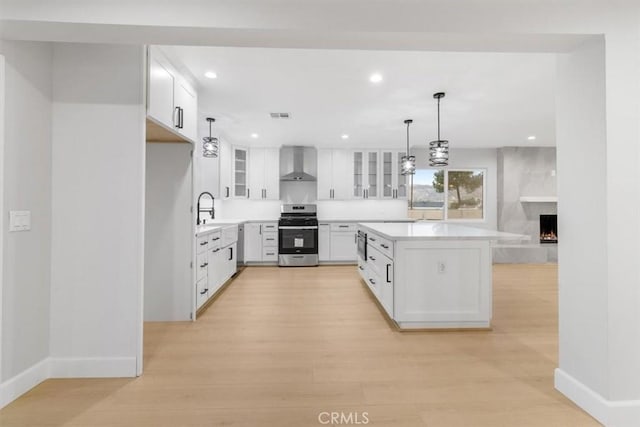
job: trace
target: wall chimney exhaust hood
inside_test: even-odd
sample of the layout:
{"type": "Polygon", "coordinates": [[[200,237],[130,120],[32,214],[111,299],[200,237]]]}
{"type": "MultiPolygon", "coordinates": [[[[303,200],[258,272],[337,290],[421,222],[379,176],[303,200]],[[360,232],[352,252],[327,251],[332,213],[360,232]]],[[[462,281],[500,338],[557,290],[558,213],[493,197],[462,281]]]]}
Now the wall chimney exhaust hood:
{"type": "Polygon", "coordinates": [[[283,174],[280,179],[282,181],[298,181],[303,182],[316,181],[316,177],[308,172],[310,167],[305,168],[305,158],[308,157],[308,161],[315,159],[315,149],[312,147],[294,146],[282,147],[281,158],[286,161],[281,161],[281,165],[288,167],[290,172],[283,174]]]}

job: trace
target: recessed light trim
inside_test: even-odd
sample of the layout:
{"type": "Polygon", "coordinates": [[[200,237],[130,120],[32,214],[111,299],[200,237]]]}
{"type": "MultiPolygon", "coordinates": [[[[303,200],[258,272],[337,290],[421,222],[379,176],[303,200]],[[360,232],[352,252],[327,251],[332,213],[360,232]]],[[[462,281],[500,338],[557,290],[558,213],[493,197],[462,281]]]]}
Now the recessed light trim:
{"type": "Polygon", "coordinates": [[[369,77],[370,82],[375,83],[379,83],[383,81],[383,77],[382,74],[378,73],[374,73],[369,77]]]}
{"type": "Polygon", "coordinates": [[[342,134],[341,137],[343,140],[349,139],[349,135],[347,134],[342,134]]]}
{"type": "Polygon", "coordinates": [[[529,141],[533,141],[536,140],[536,136],[534,135],[530,135],[532,136],[528,136],[527,138],[529,141]]]}
{"type": "Polygon", "coordinates": [[[259,138],[259,134],[255,133],[252,133],[250,136],[255,139],[259,138]]]}
{"type": "Polygon", "coordinates": [[[212,71],[208,71],[204,74],[206,78],[212,79],[216,79],[218,74],[212,71]]]}

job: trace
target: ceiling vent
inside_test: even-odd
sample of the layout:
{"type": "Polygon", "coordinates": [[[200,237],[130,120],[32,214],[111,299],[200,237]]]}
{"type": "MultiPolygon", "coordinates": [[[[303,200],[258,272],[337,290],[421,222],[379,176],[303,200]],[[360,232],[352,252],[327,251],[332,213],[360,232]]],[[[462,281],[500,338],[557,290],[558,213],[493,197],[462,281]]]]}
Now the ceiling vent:
{"type": "Polygon", "coordinates": [[[285,119],[289,119],[290,117],[290,113],[277,113],[274,112],[270,113],[271,118],[277,119],[280,118],[285,119]]]}

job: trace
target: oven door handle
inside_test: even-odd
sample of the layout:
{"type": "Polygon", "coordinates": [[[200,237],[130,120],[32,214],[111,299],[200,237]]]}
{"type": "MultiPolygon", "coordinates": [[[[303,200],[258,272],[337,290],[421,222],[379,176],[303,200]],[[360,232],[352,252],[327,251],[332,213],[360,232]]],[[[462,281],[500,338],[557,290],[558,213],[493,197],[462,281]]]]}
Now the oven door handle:
{"type": "Polygon", "coordinates": [[[280,226],[277,228],[284,230],[317,230],[318,228],[318,226],[280,226]]]}

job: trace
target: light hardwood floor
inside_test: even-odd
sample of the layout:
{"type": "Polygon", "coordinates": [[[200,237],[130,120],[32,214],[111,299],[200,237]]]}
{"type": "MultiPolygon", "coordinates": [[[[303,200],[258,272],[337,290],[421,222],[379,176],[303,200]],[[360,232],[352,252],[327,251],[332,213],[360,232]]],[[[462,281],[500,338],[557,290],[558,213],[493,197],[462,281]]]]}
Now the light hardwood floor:
{"type": "Polygon", "coordinates": [[[342,412],[364,423],[363,412],[367,412],[368,425],[405,426],[583,426],[600,425],[553,389],[553,371],[557,364],[557,269],[555,265],[495,265],[494,270],[494,314],[492,331],[447,332],[398,332],[390,327],[352,266],[305,268],[250,267],[245,269],[195,323],[149,323],[145,325],[145,374],[138,379],[48,380],[0,412],[0,426],[318,426],[321,412],[342,412]]]}

